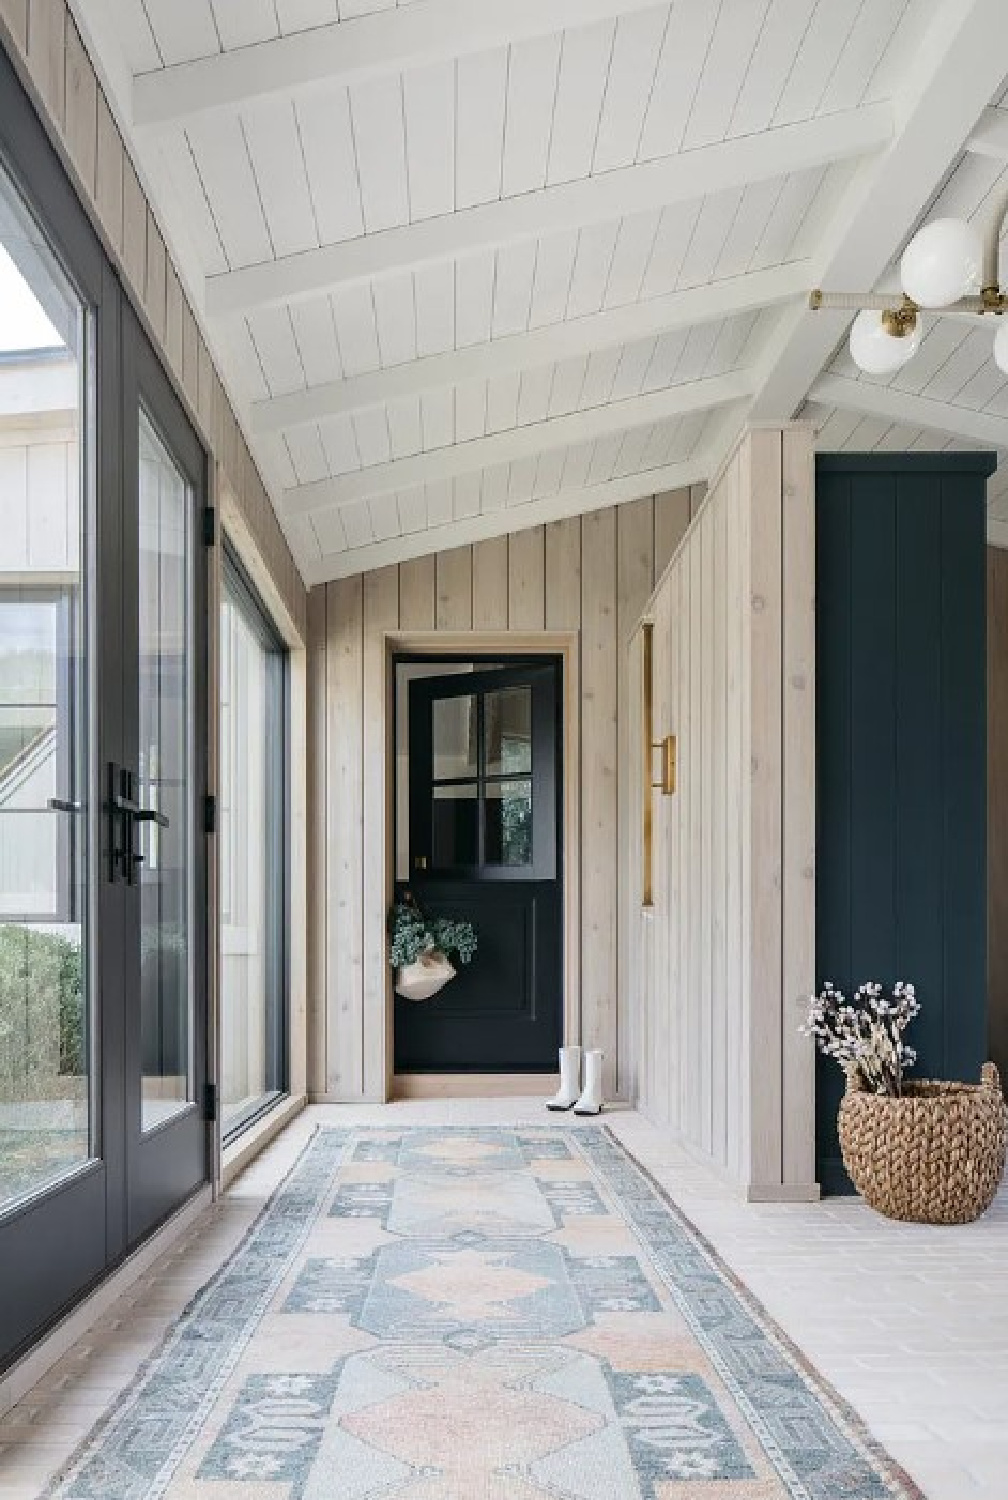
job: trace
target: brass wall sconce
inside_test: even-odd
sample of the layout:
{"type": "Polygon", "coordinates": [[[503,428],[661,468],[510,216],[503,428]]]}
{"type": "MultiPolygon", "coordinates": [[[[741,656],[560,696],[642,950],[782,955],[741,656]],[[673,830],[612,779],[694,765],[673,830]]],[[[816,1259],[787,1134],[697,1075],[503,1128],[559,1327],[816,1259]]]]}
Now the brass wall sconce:
{"type": "Polygon", "coordinates": [[[652,749],[661,750],[660,778],[651,782],[652,788],[659,789],[666,796],[673,795],[676,790],[677,760],[677,736],[668,734],[662,739],[652,743],[652,749]]]}
{"type": "Polygon", "coordinates": [[[654,739],[653,714],[653,624],[645,621],[642,631],[642,787],[641,905],[649,909],[653,904],[653,815],[652,806],[653,790],[658,789],[666,796],[675,794],[677,769],[677,740],[675,735],[668,735],[659,741],[654,739]],[[661,751],[660,779],[654,780],[653,753],[656,749],[661,751]]]}

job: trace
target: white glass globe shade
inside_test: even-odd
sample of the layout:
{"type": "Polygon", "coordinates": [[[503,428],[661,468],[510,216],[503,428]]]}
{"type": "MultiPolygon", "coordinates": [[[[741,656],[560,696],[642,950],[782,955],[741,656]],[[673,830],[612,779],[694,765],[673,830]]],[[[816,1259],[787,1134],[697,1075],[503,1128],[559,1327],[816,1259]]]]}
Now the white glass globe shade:
{"type": "Polygon", "coordinates": [[[995,363],[1001,372],[1008,375],[1008,320],[1001,320],[993,342],[993,356],[995,363]]]}
{"type": "Polygon", "coordinates": [[[944,307],[979,289],[983,260],[983,244],[980,232],[974,225],[954,218],[942,218],[923,226],[908,244],[901,258],[901,279],[904,293],[920,306],[932,308],[944,307]]]}
{"type": "Polygon", "coordinates": [[[890,334],[884,326],[882,312],[875,310],[860,311],[852,324],[850,336],[850,351],[855,362],[865,373],[881,375],[894,373],[910,360],[920,345],[920,318],[913,330],[900,337],[890,334]]]}

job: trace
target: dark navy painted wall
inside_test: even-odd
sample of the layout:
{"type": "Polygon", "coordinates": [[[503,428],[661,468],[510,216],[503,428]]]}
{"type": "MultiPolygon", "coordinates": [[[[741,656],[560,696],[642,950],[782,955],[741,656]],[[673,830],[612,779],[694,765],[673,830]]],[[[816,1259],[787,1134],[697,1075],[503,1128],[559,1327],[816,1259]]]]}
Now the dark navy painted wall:
{"type": "MultiPolygon", "coordinates": [[[[985,482],[994,465],[993,455],[869,455],[821,455],[817,460],[817,976],[832,979],[848,994],[864,979],[915,981],[922,1008],[912,1039],[920,1054],[917,1075],[977,1079],[986,1047],[986,639],[985,482]]],[[[824,1192],[850,1190],[839,1156],[835,1120],[844,1082],[836,1063],[819,1057],[817,1081],[817,1159],[824,1192]]]]}

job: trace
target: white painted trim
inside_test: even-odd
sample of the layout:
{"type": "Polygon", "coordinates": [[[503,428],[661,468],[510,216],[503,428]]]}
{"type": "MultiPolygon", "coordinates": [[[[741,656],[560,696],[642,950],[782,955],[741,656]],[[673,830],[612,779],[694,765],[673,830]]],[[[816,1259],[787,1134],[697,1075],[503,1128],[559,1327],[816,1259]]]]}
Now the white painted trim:
{"type": "Polygon", "coordinates": [[[446,525],[335,554],[327,555],[309,566],[307,581],[310,586],[489,538],[517,532],[533,526],[681,488],[705,479],[708,469],[708,454],[701,454],[688,461],[641,472],[594,486],[562,492],[555,496],[447,523],[446,525]]]}
{"type": "Polygon", "coordinates": [[[441,353],[256,402],[251,409],[251,425],[254,433],[275,432],[431,390],[552,364],[675,330],[694,327],[804,296],[813,286],[812,262],[801,260],[606,310],[522,333],[441,353]]]}
{"type": "MultiPolygon", "coordinates": [[[[896,133],[889,150],[861,166],[812,258],[818,269],[817,283],[827,288],[872,289],[887,270],[962,152],[1006,77],[1005,49],[990,45],[1003,26],[1003,0],[949,0],[939,7],[914,56],[906,61],[907,86],[895,103],[896,133]]],[[[787,422],[799,408],[845,334],[852,314],[796,307],[783,313],[756,364],[757,390],[748,416],[755,421],[787,422]]],[[[719,466],[735,433],[723,423],[713,448],[714,463],[719,466]]]]}
{"type": "Polygon", "coordinates": [[[166,125],[208,112],[237,107],[263,97],[293,94],[312,87],[354,83],[395,71],[462,56],[655,7],[655,0],[506,0],[427,0],[418,8],[404,6],[321,26],[137,76],[134,83],[132,116],[135,126],[166,125]]]}
{"type": "Polygon", "coordinates": [[[287,517],[308,515],[321,510],[344,507],[364,499],[539,454],[544,451],[559,448],[746,399],[753,387],[745,372],[699,380],[499,432],[486,437],[458,443],[320,481],[286,489],[283,493],[281,511],[287,517]]]}
{"type": "Polygon", "coordinates": [[[924,427],[985,446],[1002,449],[1008,448],[1008,419],[882,385],[840,376],[824,375],[813,386],[809,399],[826,406],[841,408],[913,427],[924,427]]]}
{"type": "Polygon", "coordinates": [[[182,1238],[212,1204],[212,1191],[209,1183],[201,1189],[72,1310],[0,1378],[0,1417],[12,1408],[64,1357],[77,1341],[106,1316],[117,1301],[151,1266],[154,1261],[182,1238]]]}
{"type": "Polygon", "coordinates": [[[220,316],[312,297],[349,284],[515,242],[537,240],[549,233],[618,220],[625,216],[704,198],[710,195],[879,150],[891,142],[894,116],[888,101],[791,124],[669,156],[380,231],[208,277],[205,301],[208,317],[220,316]]]}

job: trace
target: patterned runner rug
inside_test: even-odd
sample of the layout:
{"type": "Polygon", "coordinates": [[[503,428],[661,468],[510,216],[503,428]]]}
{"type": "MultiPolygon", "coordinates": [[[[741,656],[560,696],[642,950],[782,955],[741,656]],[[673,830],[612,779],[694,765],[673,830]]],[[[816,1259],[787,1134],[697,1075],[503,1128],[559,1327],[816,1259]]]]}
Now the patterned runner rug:
{"type": "Polygon", "coordinates": [[[319,1130],[237,1251],[187,1309],[125,1397],[88,1439],[49,1495],[76,1500],[543,1500],[904,1500],[920,1494],[782,1335],[706,1243],[605,1128],[444,1128],[319,1130]]]}

